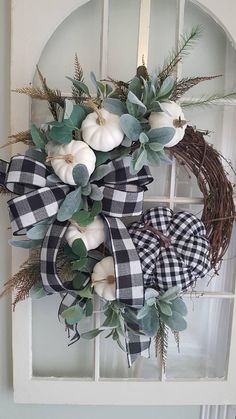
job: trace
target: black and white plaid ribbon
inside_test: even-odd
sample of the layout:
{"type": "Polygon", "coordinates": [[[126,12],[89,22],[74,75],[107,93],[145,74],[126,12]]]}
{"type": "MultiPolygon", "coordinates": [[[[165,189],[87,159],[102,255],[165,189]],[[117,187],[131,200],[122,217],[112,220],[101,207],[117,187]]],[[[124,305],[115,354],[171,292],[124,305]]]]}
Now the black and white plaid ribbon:
{"type": "MultiPolygon", "coordinates": [[[[117,285],[117,299],[136,308],[142,307],[144,294],[142,272],[139,258],[125,226],[119,219],[112,217],[118,217],[138,215],[142,214],[143,196],[146,185],[153,180],[148,168],[144,168],[136,175],[131,175],[129,170],[130,164],[130,157],[125,157],[109,163],[111,170],[98,184],[103,193],[103,210],[110,237],[110,241],[114,256],[117,285]]],[[[52,186],[47,184],[48,170],[45,165],[26,156],[16,156],[11,159],[9,166],[6,162],[0,161],[0,180],[3,185],[19,196],[10,200],[8,203],[12,228],[14,235],[23,234],[31,227],[37,223],[56,214],[67,193],[71,190],[70,186],[63,184],[52,186]]],[[[41,274],[43,284],[47,293],[62,292],[70,294],[70,305],[76,304],[76,300],[70,283],[62,283],[56,271],[56,259],[59,247],[68,226],[67,222],[61,223],[56,220],[49,228],[44,239],[41,250],[41,274]]],[[[146,347],[140,344],[140,352],[146,356],[146,347]]],[[[133,361],[135,354],[128,354],[128,359],[133,361]]],[[[68,301],[64,297],[63,303],[65,307],[68,301]]],[[[128,340],[132,343],[132,337],[128,340]]]]}

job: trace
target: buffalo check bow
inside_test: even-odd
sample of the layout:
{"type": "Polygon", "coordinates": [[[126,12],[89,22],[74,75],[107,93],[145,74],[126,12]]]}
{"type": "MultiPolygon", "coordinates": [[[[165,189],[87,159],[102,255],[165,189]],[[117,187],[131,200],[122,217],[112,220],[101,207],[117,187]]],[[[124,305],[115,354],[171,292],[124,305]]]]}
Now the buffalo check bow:
{"type": "MultiPolygon", "coordinates": [[[[138,215],[142,214],[143,195],[147,185],[153,180],[148,168],[144,167],[137,175],[130,174],[130,157],[123,157],[110,162],[110,171],[102,180],[97,183],[103,194],[103,217],[109,234],[108,238],[114,259],[116,278],[116,296],[118,300],[135,308],[139,308],[143,306],[144,293],[143,278],[140,260],[134,245],[125,226],[120,219],[121,217],[138,215]]],[[[10,163],[0,160],[0,184],[18,196],[8,201],[8,205],[13,235],[21,235],[26,233],[29,228],[41,221],[56,215],[61,204],[73,187],[62,183],[52,184],[46,179],[50,172],[44,164],[24,155],[18,155],[11,158],[10,163]]],[[[41,249],[41,275],[44,288],[48,294],[58,292],[62,294],[63,300],[59,311],[77,303],[76,295],[70,282],[62,283],[57,273],[56,266],[57,254],[62,240],[69,225],[69,221],[61,222],[55,220],[49,227],[44,238],[41,249]]],[[[150,338],[131,334],[127,331],[126,342],[129,367],[139,355],[148,356],[150,338]]]]}

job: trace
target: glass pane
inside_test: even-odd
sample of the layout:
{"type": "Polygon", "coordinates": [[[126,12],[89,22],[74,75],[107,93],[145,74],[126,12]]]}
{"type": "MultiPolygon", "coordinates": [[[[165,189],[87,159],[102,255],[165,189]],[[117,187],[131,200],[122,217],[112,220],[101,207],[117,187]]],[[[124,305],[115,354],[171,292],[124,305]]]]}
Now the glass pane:
{"type": "Polygon", "coordinates": [[[231,319],[232,315],[233,301],[228,299],[212,298],[193,298],[189,299],[185,298],[188,309],[187,321],[188,325],[186,331],[180,333],[180,353],[178,353],[173,336],[170,336],[169,342],[166,375],[167,380],[182,378],[190,379],[191,378],[226,378],[227,374],[227,363],[231,329],[231,319]]]}
{"type": "Polygon", "coordinates": [[[161,377],[161,371],[160,366],[156,357],[155,356],[155,350],[154,345],[151,345],[151,355],[150,359],[148,359],[141,357],[133,364],[131,368],[128,368],[127,361],[127,357],[125,353],[119,348],[118,348],[116,343],[110,339],[106,339],[102,337],[100,341],[100,374],[101,378],[113,378],[117,379],[122,378],[136,379],[137,380],[142,379],[155,380],[159,381],[161,377]]]}
{"type": "MultiPolygon", "coordinates": [[[[189,55],[184,59],[183,66],[183,77],[191,77],[201,75],[225,75],[225,57],[227,38],[222,28],[218,25],[214,19],[202,11],[199,6],[188,0],[185,7],[185,21],[184,30],[188,32],[196,25],[201,25],[203,29],[203,33],[199,41],[190,51],[189,55]]],[[[214,80],[201,83],[188,92],[188,96],[195,96],[204,95],[208,92],[222,91],[224,88],[224,77],[219,77],[214,80]]]]}
{"type": "Polygon", "coordinates": [[[136,71],[137,61],[138,30],[139,24],[139,12],[140,0],[109,0],[109,26],[108,49],[108,68],[107,75],[117,80],[122,80],[126,81],[133,77],[136,71]]]}
{"type": "Polygon", "coordinates": [[[169,51],[174,47],[175,43],[176,19],[176,0],[152,0],[151,5],[149,37],[149,42],[148,67],[150,71],[157,70],[161,68],[166,57],[169,51]],[[168,25],[168,31],[166,29],[168,25]]]}
{"type": "MultiPolygon", "coordinates": [[[[59,305],[61,300],[59,295],[52,295],[32,302],[32,348],[33,358],[32,362],[33,368],[33,375],[42,377],[47,376],[64,377],[93,377],[94,363],[94,342],[89,340],[82,339],[68,347],[69,340],[66,333],[64,324],[59,322],[57,315],[59,305]]],[[[80,322],[79,329],[81,333],[93,328],[93,320],[90,318],[80,322]]]]}

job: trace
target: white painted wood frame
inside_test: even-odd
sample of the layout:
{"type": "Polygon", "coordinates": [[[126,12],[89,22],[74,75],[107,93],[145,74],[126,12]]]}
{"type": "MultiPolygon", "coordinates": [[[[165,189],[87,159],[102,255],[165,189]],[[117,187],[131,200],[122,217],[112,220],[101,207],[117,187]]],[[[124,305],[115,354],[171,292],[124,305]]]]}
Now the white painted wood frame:
{"type": "MultiPolygon", "coordinates": [[[[63,377],[59,378],[51,377],[34,377],[32,373],[32,322],[31,301],[28,300],[18,306],[13,316],[13,349],[14,371],[14,394],[15,402],[26,403],[115,405],[171,405],[200,404],[208,405],[231,404],[236,403],[236,304],[234,304],[232,329],[228,373],[227,379],[187,380],[166,381],[164,376],[161,381],[137,380],[101,379],[99,373],[99,338],[95,343],[95,356],[94,375],[93,379],[80,379],[63,377]]],[[[12,88],[27,85],[29,81],[33,79],[34,70],[42,51],[48,40],[55,30],[67,16],[80,6],[86,3],[86,0],[42,0],[38,2],[30,0],[12,0],[12,59],[11,82],[12,88]]],[[[232,40],[236,42],[236,30],[233,17],[236,13],[236,4],[234,0],[227,0],[224,4],[219,0],[207,0],[197,2],[222,25],[232,40]]],[[[26,97],[14,95],[11,102],[11,132],[24,131],[29,124],[29,101],[26,97]]],[[[137,64],[142,63],[142,56],[146,62],[148,52],[148,34],[151,0],[141,0],[138,50],[137,55],[137,64]]],[[[103,0],[100,69],[102,78],[106,74],[107,62],[107,47],[109,4],[109,0],[103,0]]],[[[175,172],[175,165],[172,166],[170,195],[166,197],[148,197],[153,202],[164,202],[169,204],[172,209],[176,203],[199,203],[201,198],[179,198],[174,196],[175,172]]],[[[184,0],[178,0],[177,27],[176,41],[182,31],[184,18],[184,0]]],[[[17,271],[21,258],[20,252],[13,252],[12,265],[13,272],[17,271]]],[[[216,293],[215,297],[225,298],[234,300],[234,295],[226,293],[216,293]]],[[[202,412],[202,419],[210,418],[206,407],[202,412]]],[[[220,416],[217,409],[214,418],[225,417],[225,412],[220,416]]],[[[98,325],[99,319],[95,317],[95,324],[98,325]]],[[[182,70],[178,66],[178,76],[182,70]]]]}

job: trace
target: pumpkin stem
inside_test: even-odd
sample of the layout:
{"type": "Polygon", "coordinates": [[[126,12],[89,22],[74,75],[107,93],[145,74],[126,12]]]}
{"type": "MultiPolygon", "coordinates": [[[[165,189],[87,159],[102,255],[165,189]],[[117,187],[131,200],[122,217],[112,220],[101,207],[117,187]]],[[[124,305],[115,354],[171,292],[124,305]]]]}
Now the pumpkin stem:
{"type": "Polygon", "coordinates": [[[115,277],[112,275],[108,275],[107,278],[100,279],[98,280],[94,280],[92,277],[92,287],[97,283],[104,282],[108,284],[113,284],[115,281],[115,277]]]}
{"type": "Polygon", "coordinates": [[[96,121],[98,125],[105,125],[106,120],[105,119],[102,115],[101,111],[99,109],[91,99],[90,101],[89,99],[88,104],[93,110],[97,115],[98,117],[96,121]]]}
{"type": "Polygon", "coordinates": [[[84,233],[86,230],[86,228],[85,227],[81,227],[76,221],[71,218],[70,217],[69,221],[72,225],[76,227],[80,232],[80,233],[84,233]]]}
{"type": "Polygon", "coordinates": [[[168,248],[171,244],[171,238],[168,236],[166,236],[158,230],[152,226],[151,226],[149,222],[147,223],[145,223],[143,228],[140,229],[143,230],[147,230],[151,232],[159,237],[161,246],[168,248]]]}
{"type": "Polygon", "coordinates": [[[46,163],[51,161],[53,160],[60,159],[65,161],[66,163],[71,164],[74,162],[74,156],[72,154],[68,154],[66,155],[62,155],[52,156],[48,156],[46,159],[46,163]]]}
{"type": "Polygon", "coordinates": [[[185,126],[187,122],[186,120],[182,120],[180,115],[178,119],[174,119],[173,122],[173,126],[176,128],[183,128],[184,126],[184,124],[185,126]]]}

